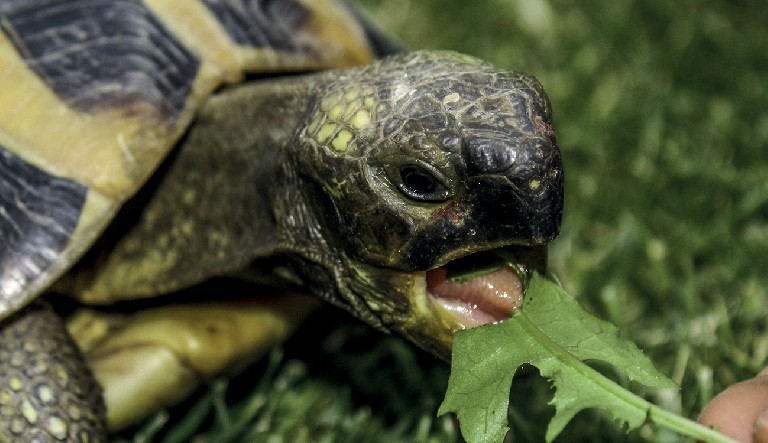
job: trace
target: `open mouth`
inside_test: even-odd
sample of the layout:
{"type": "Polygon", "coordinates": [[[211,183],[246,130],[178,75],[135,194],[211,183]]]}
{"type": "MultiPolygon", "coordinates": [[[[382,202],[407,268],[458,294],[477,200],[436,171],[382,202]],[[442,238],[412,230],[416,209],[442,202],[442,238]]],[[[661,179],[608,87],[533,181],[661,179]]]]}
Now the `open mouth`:
{"type": "Polygon", "coordinates": [[[546,260],[545,248],[504,248],[470,255],[426,272],[426,285],[430,300],[438,307],[442,309],[455,324],[455,329],[466,329],[503,320],[509,317],[522,306],[526,285],[533,270],[543,271],[546,260]]]}

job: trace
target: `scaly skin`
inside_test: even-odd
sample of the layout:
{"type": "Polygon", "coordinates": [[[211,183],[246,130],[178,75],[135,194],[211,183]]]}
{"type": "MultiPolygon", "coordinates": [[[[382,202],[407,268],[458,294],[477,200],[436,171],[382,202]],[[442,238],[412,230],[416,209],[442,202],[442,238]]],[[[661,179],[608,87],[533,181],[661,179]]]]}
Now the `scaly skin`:
{"type": "Polygon", "coordinates": [[[444,359],[450,353],[450,333],[456,324],[431,306],[423,284],[423,272],[472,253],[510,245],[541,246],[557,235],[562,211],[562,168],[551,121],[551,109],[540,85],[530,76],[502,71],[476,59],[451,52],[419,52],[392,57],[360,69],[275,80],[237,87],[210,100],[156,189],[141,198],[142,208],[129,207],[117,222],[136,221],[131,227],[117,226],[117,233],[98,245],[64,289],[86,301],[103,303],[178,290],[213,276],[246,271],[255,279],[270,277],[284,287],[297,287],[342,306],[375,327],[399,331],[444,359]],[[410,195],[401,175],[416,167],[419,175],[429,173],[440,183],[434,195],[410,195]]]}
{"type": "MultiPolygon", "coordinates": [[[[311,123],[300,130],[296,142],[288,145],[290,163],[307,183],[299,188],[323,190],[313,195],[305,190],[304,201],[318,217],[319,231],[336,245],[330,252],[315,247],[316,254],[326,257],[324,267],[336,283],[326,298],[346,307],[370,324],[404,334],[420,346],[446,359],[450,354],[451,331],[457,328],[455,320],[435,307],[425,289],[423,272],[469,254],[500,247],[543,245],[558,234],[562,208],[562,168],[552,125],[550,106],[539,83],[530,76],[499,70],[477,59],[451,52],[421,52],[390,58],[349,75],[338,75],[321,89],[310,107],[311,123]],[[437,182],[429,192],[414,192],[408,185],[409,178],[418,181],[427,173],[437,182]]],[[[300,251],[292,251],[293,257],[307,257],[300,251]]]]}
{"type": "Polygon", "coordinates": [[[106,439],[104,423],[104,405],[99,387],[72,341],[63,328],[62,320],[48,308],[34,303],[5,320],[0,332],[0,371],[4,382],[0,389],[0,442],[67,441],[98,442],[106,439]]]}
{"type": "MultiPolygon", "coordinates": [[[[452,331],[459,327],[457,320],[430,299],[424,273],[457,258],[497,247],[541,247],[558,234],[562,208],[562,170],[548,102],[538,82],[530,76],[499,70],[474,58],[448,52],[418,52],[388,58],[360,69],[273,80],[233,88],[211,99],[179,149],[143,193],[116,218],[116,225],[72,274],[56,287],[88,302],[105,303],[179,290],[214,276],[235,274],[289,289],[305,291],[343,307],[375,327],[398,332],[442,358],[449,357],[452,331]]],[[[130,351],[132,340],[129,333],[115,348],[130,351]]]]}

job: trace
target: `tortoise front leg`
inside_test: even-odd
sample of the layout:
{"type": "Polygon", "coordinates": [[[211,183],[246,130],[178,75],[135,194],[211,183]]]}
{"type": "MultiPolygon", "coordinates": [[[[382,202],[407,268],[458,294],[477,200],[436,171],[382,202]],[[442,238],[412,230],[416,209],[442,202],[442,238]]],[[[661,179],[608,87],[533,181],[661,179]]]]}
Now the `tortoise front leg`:
{"type": "Polygon", "coordinates": [[[106,440],[105,425],[105,410],[100,388],[69,335],[62,320],[47,307],[40,304],[33,304],[0,322],[0,442],[67,441],[90,442],[101,442],[106,440]]]}
{"type": "Polygon", "coordinates": [[[282,295],[278,297],[258,297],[250,300],[201,302],[155,307],[118,317],[89,309],[78,312],[69,322],[70,331],[83,350],[86,360],[104,390],[108,427],[113,431],[125,428],[152,413],[177,403],[204,381],[239,363],[253,359],[286,339],[300,323],[319,303],[318,299],[294,295],[282,295]]]}

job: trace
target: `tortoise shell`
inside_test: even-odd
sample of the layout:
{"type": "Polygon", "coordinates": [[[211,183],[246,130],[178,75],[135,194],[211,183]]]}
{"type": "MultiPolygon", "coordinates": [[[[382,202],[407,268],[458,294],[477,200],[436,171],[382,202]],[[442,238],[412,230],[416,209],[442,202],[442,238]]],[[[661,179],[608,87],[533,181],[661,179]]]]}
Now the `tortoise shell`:
{"type": "Polygon", "coordinates": [[[218,0],[177,1],[149,0],[3,0],[0,4],[0,142],[0,319],[14,312],[44,290],[90,247],[126,200],[138,190],[186,130],[202,102],[221,84],[241,82],[247,74],[307,70],[365,64],[375,56],[368,30],[350,10],[332,1],[288,0],[278,1],[218,0]]]}

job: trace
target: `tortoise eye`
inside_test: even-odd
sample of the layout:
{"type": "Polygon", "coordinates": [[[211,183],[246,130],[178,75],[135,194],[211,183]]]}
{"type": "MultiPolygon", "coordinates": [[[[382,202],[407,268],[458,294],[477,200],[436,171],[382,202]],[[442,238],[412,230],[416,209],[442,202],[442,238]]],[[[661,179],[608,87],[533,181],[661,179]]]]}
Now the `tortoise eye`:
{"type": "Polygon", "coordinates": [[[447,200],[449,196],[449,192],[445,185],[439,180],[428,170],[418,165],[412,164],[401,165],[399,171],[400,179],[397,184],[400,191],[410,198],[417,200],[431,202],[438,202],[447,200]]]}

